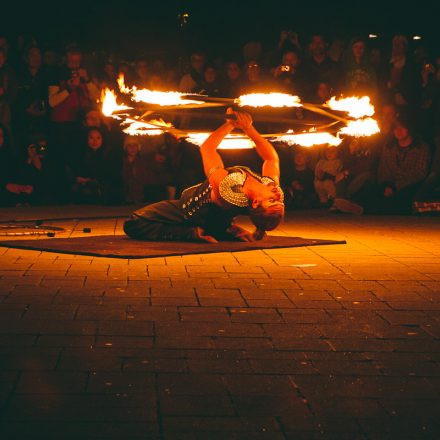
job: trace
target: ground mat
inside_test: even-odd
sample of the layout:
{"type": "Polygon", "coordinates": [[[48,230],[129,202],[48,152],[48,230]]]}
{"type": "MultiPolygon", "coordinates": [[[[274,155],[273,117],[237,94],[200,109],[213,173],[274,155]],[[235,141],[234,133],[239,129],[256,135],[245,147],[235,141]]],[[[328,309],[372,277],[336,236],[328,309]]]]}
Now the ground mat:
{"type": "Polygon", "coordinates": [[[0,246],[13,248],[61,253],[120,258],[141,258],[193,254],[224,252],[234,252],[261,249],[339,244],[345,244],[345,241],[339,241],[280,236],[269,236],[258,242],[244,242],[226,241],[215,244],[208,243],[143,241],[133,240],[124,235],[116,236],[93,236],[74,238],[55,238],[31,240],[16,240],[0,241],[0,246]]]}

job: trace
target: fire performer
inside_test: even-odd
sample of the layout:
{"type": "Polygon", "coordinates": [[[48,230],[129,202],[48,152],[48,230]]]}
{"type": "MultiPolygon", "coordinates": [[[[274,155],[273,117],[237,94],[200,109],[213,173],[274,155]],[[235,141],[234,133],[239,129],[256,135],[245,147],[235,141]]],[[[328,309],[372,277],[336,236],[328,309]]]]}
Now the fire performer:
{"type": "Polygon", "coordinates": [[[132,213],[131,217],[124,222],[124,230],[127,235],[135,239],[161,241],[196,241],[214,243],[223,240],[253,241],[262,239],[267,231],[275,229],[280,223],[284,214],[284,195],[279,185],[280,171],[278,154],[272,145],[257,132],[249,114],[228,109],[227,113],[236,119],[228,119],[207,138],[200,148],[204,169],[207,179],[203,182],[184,190],[179,200],[166,200],[146,206],[132,213]],[[221,142],[235,128],[242,130],[255,144],[256,151],[263,161],[261,176],[246,167],[240,166],[225,168],[221,157],[217,150],[221,142]],[[256,229],[252,233],[237,225],[233,220],[239,215],[248,215],[256,229]]]}

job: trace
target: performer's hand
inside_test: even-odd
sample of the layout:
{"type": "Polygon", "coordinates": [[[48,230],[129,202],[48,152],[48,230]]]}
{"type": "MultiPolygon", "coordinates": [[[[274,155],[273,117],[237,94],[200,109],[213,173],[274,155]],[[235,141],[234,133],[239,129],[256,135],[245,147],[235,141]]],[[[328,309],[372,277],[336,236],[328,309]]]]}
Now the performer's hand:
{"type": "Polygon", "coordinates": [[[206,234],[202,227],[195,227],[194,230],[194,238],[198,241],[206,242],[211,243],[218,243],[218,240],[211,236],[206,234]]]}
{"type": "Polygon", "coordinates": [[[231,225],[227,230],[227,232],[239,241],[248,242],[256,241],[256,239],[252,233],[241,227],[237,225],[231,225]]]}
{"type": "Polygon", "coordinates": [[[238,111],[234,111],[231,107],[227,109],[227,114],[234,114],[236,118],[235,120],[231,120],[231,122],[235,128],[239,128],[245,132],[251,127],[253,122],[252,119],[251,115],[248,113],[238,111]]]}

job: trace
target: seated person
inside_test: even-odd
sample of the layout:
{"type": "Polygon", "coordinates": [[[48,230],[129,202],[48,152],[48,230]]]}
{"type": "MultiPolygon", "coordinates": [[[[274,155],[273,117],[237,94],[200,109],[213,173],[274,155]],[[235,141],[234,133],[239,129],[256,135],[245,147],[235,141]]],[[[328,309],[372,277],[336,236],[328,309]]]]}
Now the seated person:
{"type": "Polygon", "coordinates": [[[80,203],[105,204],[111,204],[120,203],[122,199],[121,164],[119,159],[119,155],[106,145],[102,131],[95,127],[88,130],[87,145],[83,152],[79,161],[73,167],[72,172],[74,176],[74,182],[72,186],[72,195],[75,202],[80,203]]]}
{"type": "Polygon", "coordinates": [[[205,174],[207,178],[204,182],[184,190],[179,200],[165,200],[145,207],[134,212],[124,225],[125,233],[134,239],[155,240],[197,241],[214,243],[223,239],[235,239],[245,241],[251,241],[263,238],[266,231],[276,228],[282,220],[284,212],[283,194],[279,185],[279,157],[274,147],[256,131],[252,124],[251,115],[227,109],[236,116],[236,121],[228,120],[210,135],[200,148],[205,174]],[[234,128],[239,128],[255,142],[256,150],[263,161],[262,170],[263,177],[247,168],[238,166],[225,169],[222,159],[217,150],[221,142],[234,128]],[[234,218],[240,214],[249,216],[256,228],[252,234],[234,223],[234,218]]]}
{"type": "Polygon", "coordinates": [[[124,152],[122,168],[122,177],[124,188],[124,200],[128,203],[137,203],[144,202],[145,200],[144,190],[147,178],[147,162],[146,157],[140,154],[141,146],[138,137],[132,136],[127,136],[124,141],[124,152]]]}
{"type": "Polygon", "coordinates": [[[428,145],[417,136],[411,115],[402,112],[397,118],[394,128],[394,138],[391,143],[384,147],[381,154],[378,172],[378,187],[376,191],[375,198],[370,204],[369,210],[373,212],[386,213],[407,214],[411,213],[413,199],[421,184],[427,176],[430,162],[430,150],[428,145]]]}
{"type": "Polygon", "coordinates": [[[9,132],[4,124],[0,124],[0,206],[14,206],[28,203],[30,197],[33,191],[33,186],[21,183],[18,173],[18,161],[12,151],[9,139],[9,132]]]}
{"type": "Polygon", "coordinates": [[[368,142],[358,138],[354,138],[340,146],[343,169],[337,176],[336,193],[332,209],[333,210],[360,215],[363,213],[363,197],[366,191],[371,188],[375,180],[375,170],[377,166],[376,153],[370,149],[368,142]]]}
{"type": "Polygon", "coordinates": [[[315,168],[315,175],[314,186],[319,198],[319,202],[324,206],[328,206],[330,202],[332,202],[336,195],[336,188],[335,184],[340,180],[340,173],[342,170],[342,161],[338,157],[339,152],[338,147],[331,146],[327,146],[324,152],[324,157],[319,160],[315,168]]]}
{"type": "Polygon", "coordinates": [[[287,179],[288,181],[285,187],[286,199],[286,206],[292,209],[298,209],[311,208],[316,205],[317,200],[316,193],[314,189],[314,174],[313,170],[309,168],[307,152],[301,148],[297,148],[293,150],[293,166],[292,166],[287,179]]]}

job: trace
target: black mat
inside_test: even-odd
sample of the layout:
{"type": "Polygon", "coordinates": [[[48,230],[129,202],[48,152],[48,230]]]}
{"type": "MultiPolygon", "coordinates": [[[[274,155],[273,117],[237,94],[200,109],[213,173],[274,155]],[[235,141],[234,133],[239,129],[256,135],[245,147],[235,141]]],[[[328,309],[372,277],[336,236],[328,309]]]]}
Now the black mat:
{"type": "Polygon", "coordinates": [[[339,241],[303,238],[299,237],[269,236],[258,242],[220,242],[216,244],[205,243],[140,241],[131,239],[124,235],[116,236],[108,236],[92,236],[76,238],[55,238],[32,240],[16,240],[0,241],[0,247],[5,247],[61,253],[108,257],[119,258],[144,258],[176,255],[247,251],[248,250],[322,245],[335,244],[345,244],[345,241],[339,241]]]}

